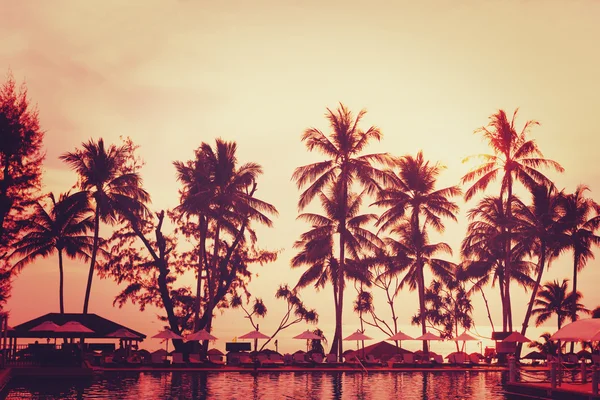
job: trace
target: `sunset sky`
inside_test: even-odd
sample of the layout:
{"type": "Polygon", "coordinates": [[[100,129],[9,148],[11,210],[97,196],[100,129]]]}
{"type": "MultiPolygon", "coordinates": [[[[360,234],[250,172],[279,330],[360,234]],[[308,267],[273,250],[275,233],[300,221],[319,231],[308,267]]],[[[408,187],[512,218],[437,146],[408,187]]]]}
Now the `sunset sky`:
{"type": "MultiPolygon", "coordinates": [[[[290,178],[295,167],[323,159],[321,155],[308,153],[300,139],[303,129],[313,126],[329,132],[324,112],[342,102],[355,112],[368,109],[362,126],[378,125],[384,134],[383,142],[370,145],[368,152],[387,151],[396,155],[413,154],[422,149],[426,158],[448,166],[440,178],[439,187],[453,185],[475,164],[462,164],[463,157],[489,151],[474,129],[487,124],[488,116],[502,108],[509,113],[520,106],[519,127],[529,118],[542,122],[532,133],[544,155],[563,164],[564,174],[548,173],[558,187],[572,192],[579,183],[590,185],[591,195],[600,201],[600,179],[595,156],[599,145],[597,115],[600,108],[600,54],[598,50],[600,1],[505,0],[469,1],[243,1],[148,0],[128,1],[20,1],[0,4],[0,74],[11,70],[17,81],[26,81],[31,100],[38,105],[41,125],[46,132],[45,191],[64,192],[74,184],[77,178],[57,157],[91,138],[117,143],[121,135],[132,137],[146,163],[141,174],[156,211],[178,205],[178,185],[172,161],[192,159],[196,147],[219,137],[239,143],[238,160],[259,162],[265,170],[256,196],[275,205],[280,213],[272,230],[260,229],[260,242],[265,248],[283,250],[277,263],[252,269],[258,274],[251,283],[252,294],[263,298],[270,311],[260,330],[269,335],[280,320],[283,306],[272,296],[280,283],[295,284],[302,271],[289,269],[293,243],[308,226],[295,220],[299,192],[290,178]]],[[[28,267],[17,279],[7,309],[11,310],[11,326],[47,312],[58,312],[58,262],[54,256],[28,267]]],[[[90,310],[152,336],[161,326],[152,309],[140,314],[135,306],[114,309],[111,302],[119,289],[115,283],[94,278],[90,310]]],[[[66,271],[66,311],[81,312],[88,266],[68,261],[66,271]]],[[[309,307],[317,307],[326,337],[333,338],[333,306],[330,286],[318,293],[306,288],[301,295],[309,307]]],[[[586,307],[600,306],[600,262],[591,261],[579,277],[586,307]]],[[[223,342],[252,329],[239,312],[229,311],[215,321],[215,333],[223,342]]],[[[447,241],[457,253],[467,225],[465,211],[476,204],[457,199],[461,209],[458,224],[448,221],[446,233],[433,239],[447,241]]],[[[408,325],[418,306],[416,293],[403,292],[398,300],[400,323],[408,325]]],[[[571,254],[553,263],[543,281],[572,276],[571,254]]],[[[515,286],[513,297],[515,327],[520,328],[529,296],[515,286]]],[[[346,294],[345,337],[359,325],[350,305],[355,296],[351,287],[346,294]]],[[[481,334],[488,324],[481,297],[475,295],[475,321],[481,334]]],[[[287,339],[307,328],[303,323],[282,333],[279,342],[290,350],[301,345],[287,339]]],[[[502,323],[497,288],[488,290],[496,325],[502,323]]],[[[371,327],[366,333],[382,340],[385,336],[371,327]]],[[[418,336],[419,327],[407,326],[404,331],[418,336]]],[[[145,348],[159,347],[158,340],[148,339],[145,348]]],[[[556,323],[552,318],[546,330],[553,330],[556,323]]],[[[109,234],[109,228],[102,226],[101,234],[109,234]]]]}

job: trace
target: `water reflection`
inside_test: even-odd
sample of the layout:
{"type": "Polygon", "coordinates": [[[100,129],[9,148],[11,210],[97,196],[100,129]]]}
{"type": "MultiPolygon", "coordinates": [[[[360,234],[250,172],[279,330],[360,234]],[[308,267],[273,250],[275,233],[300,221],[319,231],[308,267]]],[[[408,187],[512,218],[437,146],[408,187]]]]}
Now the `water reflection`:
{"type": "Polygon", "coordinates": [[[359,372],[350,372],[256,373],[175,372],[169,373],[121,373],[111,371],[96,375],[92,379],[76,382],[69,380],[16,380],[10,383],[5,399],[97,399],[116,398],[125,400],[160,399],[284,399],[360,399],[365,400],[378,399],[436,400],[481,399],[499,400],[505,399],[502,393],[502,374],[497,372],[479,372],[473,371],[449,372],[373,372],[366,374],[359,372]]]}

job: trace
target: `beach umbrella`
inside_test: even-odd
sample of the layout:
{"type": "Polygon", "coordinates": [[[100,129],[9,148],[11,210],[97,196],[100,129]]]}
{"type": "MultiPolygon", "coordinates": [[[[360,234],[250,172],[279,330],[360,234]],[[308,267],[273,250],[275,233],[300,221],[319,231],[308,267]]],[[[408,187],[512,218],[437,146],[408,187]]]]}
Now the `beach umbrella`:
{"type": "Polygon", "coordinates": [[[463,343],[464,341],[464,346],[463,350],[465,351],[466,354],[466,342],[469,341],[477,341],[478,339],[466,333],[466,331],[460,335],[453,339],[451,340],[458,342],[462,341],[463,343]]]}
{"type": "Polygon", "coordinates": [[[202,329],[198,331],[185,337],[186,341],[206,341],[204,340],[213,341],[218,339],[218,338],[212,335],[205,330],[206,329],[202,329]]]}
{"type": "Polygon", "coordinates": [[[107,337],[123,339],[138,339],[142,338],[138,335],[124,328],[120,328],[120,329],[106,335],[107,337]]]}
{"type": "Polygon", "coordinates": [[[546,358],[547,357],[543,354],[537,351],[531,351],[531,352],[524,356],[523,359],[538,360],[545,360],[546,358]]]}
{"type": "Polygon", "coordinates": [[[434,340],[443,341],[444,339],[436,335],[429,332],[426,332],[426,333],[414,339],[414,340],[419,341],[429,341],[434,340]]]}
{"type": "Polygon", "coordinates": [[[68,333],[93,333],[95,332],[91,329],[82,324],[77,321],[70,321],[56,328],[55,332],[68,333]]]}
{"type": "Polygon", "coordinates": [[[257,343],[258,339],[270,339],[270,337],[262,333],[257,330],[254,330],[250,332],[239,337],[241,339],[253,339],[255,340],[254,345],[254,351],[257,351],[257,343]]]}
{"type": "Polygon", "coordinates": [[[401,349],[401,344],[402,340],[414,340],[414,338],[400,331],[386,339],[386,340],[393,341],[400,341],[399,346],[401,349]]]}
{"type": "Polygon", "coordinates": [[[175,333],[168,329],[164,329],[164,330],[153,336],[151,337],[154,338],[161,339],[165,339],[166,343],[166,348],[165,350],[168,354],[168,343],[169,339],[173,340],[175,339],[179,339],[183,340],[183,337],[175,333]]]}
{"type": "Polygon", "coordinates": [[[309,340],[320,340],[324,339],[320,336],[308,330],[305,331],[298,335],[293,337],[295,339],[306,340],[307,352],[308,350],[309,344],[309,340]]]}
{"type": "Polygon", "coordinates": [[[524,343],[531,342],[531,340],[526,337],[518,332],[515,331],[508,336],[503,340],[503,342],[512,343],[524,343]]]}
{"type": "Polygon", "coordinates": [[[31,332],[56,332],[56,331],[59,327],[60,326],[51,321],[44,321],[44,322],[29,330],[31,332]]]}
{"type": "Polygon", "coordinates": [[[357,350],[358,348],[358,341],[362,341],[363,343],[363,359],[364,357],[364,340],[372,340],[372,338],[357,330],[357,331],[342,340],[351,341],[356,340],[357,342],[357,350]]]}

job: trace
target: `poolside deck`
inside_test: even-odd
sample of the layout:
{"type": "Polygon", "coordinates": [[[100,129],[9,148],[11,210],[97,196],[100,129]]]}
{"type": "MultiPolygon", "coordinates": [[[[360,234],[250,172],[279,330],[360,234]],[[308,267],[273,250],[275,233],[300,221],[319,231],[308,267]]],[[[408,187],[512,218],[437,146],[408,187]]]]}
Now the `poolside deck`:
{"type": "Polygon", "coordinates": [[[517,396],[521,398],[542,399],[571,399],[575,400],[586,399],[600,399],[600,395],[592,395],[592,384],[570,383],[563,382],[560,387],[552,388],[550,383],[537,383],[521,382],[519,383],[507,383],[506,386],[508,390],[507,394],[517,396]]]}
{"type": "MultiPolygon", "coordinates": [[[[309,367],[303,366],[296,366],[260,367],[256,368],[250,367],[228,366],[204,366],[200,367],[184,366],[167,366],[163,367],[147,366],[142,365],[138,366],[101,367],[97,366],[92,367],[94,371],[102,372],[107,371],[168,372],[213,372],[236,373],[259,372],[273,373],[282,372],[366,372],[359,366],[349,366],[345,365],[337,366],[314,366],[309,367]]],[[[445,366],[441,367],[407,367],[401,368],[379,367],[366,367],[367,372],[500,372],[508,370],[503,366],[487,366],[466,368],[458,366],[445,366]]]]}

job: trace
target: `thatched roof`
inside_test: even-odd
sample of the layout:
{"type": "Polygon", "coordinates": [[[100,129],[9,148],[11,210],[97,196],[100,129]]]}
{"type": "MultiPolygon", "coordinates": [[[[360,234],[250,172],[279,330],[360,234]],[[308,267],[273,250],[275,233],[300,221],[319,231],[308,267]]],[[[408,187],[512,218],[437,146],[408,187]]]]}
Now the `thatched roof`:
{"type": "Polygon", "coordinates": [[[62,337],[72,337],[99,338],[110,338],[108,335],[120,329],[126,329],[140,336],[142,340],[146,338],[146,335],[104,318],[95,314],[65,313],[66,314],[54,313],[49,313],[18,325],[7,333],[8,337],[25,338],[62,337]],[[93,333],[76,334],[72,333],[60,333],[30,332],[31,329],[46,321],[50,321],[58,325],[63,325],[70,321],[76,321],[82,324],[86,327],[94,331],[93,333]]]}
{"type": "MultiPolygon", "coordinates": [[[[391,356],[397,354],[404,354],[408,353],[412,354],[412,352],[396,346],[386,341],[383,341],[364,347],[364,352],[365,356],[371,354],[376,358],[380,358],[384,355],[388,355],[391,356]]],[[[358,351],[353,349],[353,351],[362,357],[363,351],[362,348],[358,351]]]]}

